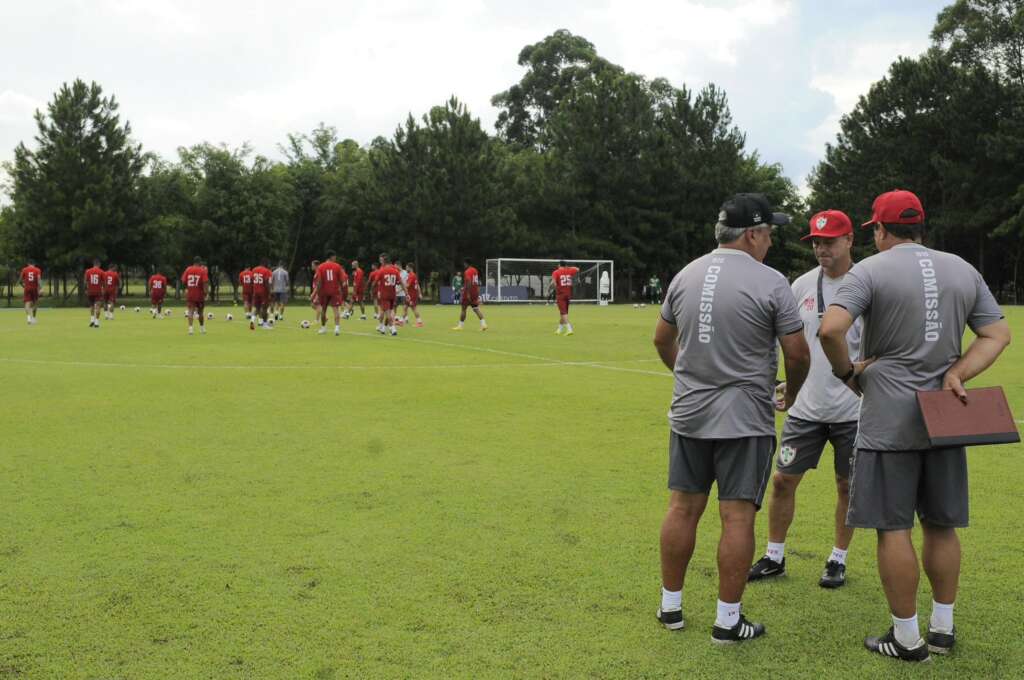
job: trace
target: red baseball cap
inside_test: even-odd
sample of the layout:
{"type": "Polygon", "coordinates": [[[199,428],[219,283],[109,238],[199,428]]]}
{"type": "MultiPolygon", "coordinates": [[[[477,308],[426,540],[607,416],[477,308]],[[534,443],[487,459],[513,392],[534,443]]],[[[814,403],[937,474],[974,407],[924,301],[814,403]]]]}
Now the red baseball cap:
{"type": "Polygon", "coordinates": [[[814,237],[835,238],[852,233],[853,229],[851,220],[844,212],[837,210],[826,210],[817,213],[809,220],[810,232],[800,240],[807,240],[814,237]]]}
{"type": "Polygon", "coordinates": [[[919,199],[914,193],[904,190],[894,190],[880,195],[874,200],[872,207],[873,212],[871,220],[862,224],[862,227],[867,227],[876,223],[891,224],[916,224],[924,222],[925,216],[923,207],[919,199]]]}

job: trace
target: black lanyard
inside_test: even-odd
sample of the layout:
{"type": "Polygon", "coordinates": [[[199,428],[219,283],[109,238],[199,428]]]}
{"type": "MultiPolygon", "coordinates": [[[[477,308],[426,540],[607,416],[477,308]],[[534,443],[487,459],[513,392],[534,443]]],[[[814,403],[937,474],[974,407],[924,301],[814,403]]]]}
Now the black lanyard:
{"type": "MultiPolygon", "coordinates": [[[[823,278],[824,272],[823,268],[819,268],[819,275],[817,281],[817,294],[818,316],[819,321],[821,320],[825,312],[825,306],[823,298],[823,278]]],[[[852,269],[852,263],[850,269],[852,269]]]]}

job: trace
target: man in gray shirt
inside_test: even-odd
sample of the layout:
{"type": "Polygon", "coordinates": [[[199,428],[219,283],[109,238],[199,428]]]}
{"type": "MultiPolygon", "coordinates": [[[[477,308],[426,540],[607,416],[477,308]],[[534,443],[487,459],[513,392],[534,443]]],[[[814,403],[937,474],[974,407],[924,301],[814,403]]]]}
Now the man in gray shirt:
{"type": "Polygon", "coordinates": [[[966,402],[963,384],[989,367],[1010,341],[1009,327],[979,272],[958,256],[922,246],[925,212],[917,196],[908,191],[892,191],[876,197],[870,222],[879,253],[862,261],[848,273],[821,323],[821,342],[835,376],[863,398],[851,478],[848,526],[877,529],[879,571],[894,623],[885,635],[864,640],[869,651],[909,661],[927,661],[929,652],[947,654],[954,644],[953,610],[960,570],[960,543],[955,528],[968,526],[967,458],[963,447],[932,449],[916,400],[916,391],[948,389],[966,402]],[[915,511],[922,524],[923,564],[933,591],[933,609],[926,641],[921,639],[917,618],[918,561],[911,537],[915,511]],[[845,337],[854,320],[864,319],[862,343],[863,362],[851,363],[845,337]],[[961,342],[966,325],[978,336],[963,355],[961,342]]]}
{"type": "Polygon", "coordinates": [[[290,277],[283,261],[279,261],[277,268],[272,272],[271,279],[272,310],[277,320],[283,320],[285,307],[288,297],[288,293],[290,286],[290,277]]]}
{"type": "Polygon", "coordinates": [[[781,342],[786,364],[787,386],[783,409],[792,406],[809,369],[809,354],[795,300],[783,275],[761,263],[771,245],[771,229],[790,220],[786,215],[775,213],[762,194],[737,194],[722,206],[715,232],[720,247],[690,263],[676,275],[668,289],[653,340],[663,364],[674,371],[675,385],[670,411],[669,479],[670,503],[661,530],[662,603],[656,616],[670,631],[684,628],[681,599],[687,567],[695,547],[697,527],[713,483],[717,483],[722,531],[718,547],[719,593],[717,616],[712,629],[712,641],[725,644],[753,639],[765,633],[764,625],[748,621],[741,613],[741,599],[754,549],[754,517],[761,504],[770,473],[775,444],[774,389],[777,367],[777,342],[781,342]]]}

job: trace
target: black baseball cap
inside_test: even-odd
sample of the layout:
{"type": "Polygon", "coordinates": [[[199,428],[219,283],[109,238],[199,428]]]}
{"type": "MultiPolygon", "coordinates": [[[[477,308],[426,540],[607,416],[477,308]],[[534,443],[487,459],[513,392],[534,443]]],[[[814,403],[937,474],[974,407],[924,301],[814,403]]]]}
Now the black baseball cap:
{"type": "Polygon", "coordinates": [[[724,202],[721,206],[718,221],[725,226],[732,228],[748,228],[766,225],[771,226],[785,225],[791,222],[790,216],[784,213],[774,212],[772,206],[764,195],[759,193],[739,193],[724,202]]]}

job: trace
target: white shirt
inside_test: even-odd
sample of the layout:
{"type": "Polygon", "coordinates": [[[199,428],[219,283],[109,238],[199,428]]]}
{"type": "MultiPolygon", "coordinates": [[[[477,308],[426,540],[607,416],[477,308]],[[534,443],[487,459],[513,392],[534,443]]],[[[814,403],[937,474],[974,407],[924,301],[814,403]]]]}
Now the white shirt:
{"type": "MultiPolygon", "coordinates": [[[[799,277],[791,286],[804,326],[804,332],[811,354],[809,374],[789,414],[794,417],[811,422],[832,423],[858,421],[861,400],[847,387],[832,374],[831,366],[822,348],[818,335],[820,320],[818,316],[817,283],[820,270],[819,266],[799,277]]],[[[857,319],[846,334],[851,359],[860,360],[862,321],[857,319]]],[[[833,300],[845,277],[833,279],[825,275],[822,279],[822,293],[825,310],[833,300]]]]}
{"type": "Polygon", "coordinates": [[[610,291],[610,280],[609,273],[606,271],[601,273],[600,282],[600,292],[603,294],[608,294],[610,291]]]}

